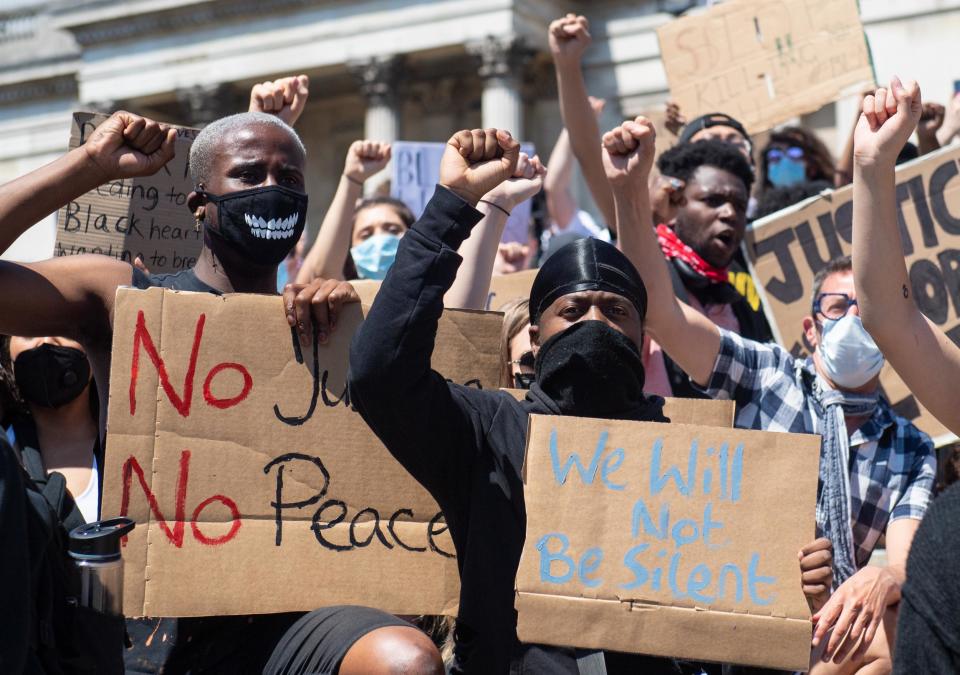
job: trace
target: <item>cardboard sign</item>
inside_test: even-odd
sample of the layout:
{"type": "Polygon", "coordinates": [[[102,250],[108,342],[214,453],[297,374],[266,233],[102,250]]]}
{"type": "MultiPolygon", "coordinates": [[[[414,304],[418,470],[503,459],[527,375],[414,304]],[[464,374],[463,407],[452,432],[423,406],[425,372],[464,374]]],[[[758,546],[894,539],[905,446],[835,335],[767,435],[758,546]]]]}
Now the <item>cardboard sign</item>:
{"type": "MultiPolygon", "coordinates": [[[[802,319],[812,313],[812,284],[815,274],[834,258],[851,253],[852,231],[852,185],[811,199],[757,221],[748,229],[744,242],[745,250],[772,326],[780,343],[796,355],[809,353],[812,349],[803,336],[802,319]]],[[[898,217],[913,296],[922,312],[941,328],[956,343],[960,344],[960,176],[960,148],[950,146],[898,167],[896,192],[898,217]]],[[[920,406],[889,365],[880,379],[885,391],[897,411],[936,439],[953,438],[945,428],[920,406]]]]}
{"type": "Polygon", "coordinates": [[[723,112],[739,120],[750,133],[763,131],[798,115],[815,110],[846,95],[857,94],[876,82],[866,40],[859,17],[857,0],[738,0],[715,5],[703,13],[674,20],[657,29],[662,59],[672,97],[688,119],[711,112],[723,112]]]}
{"type": "MultiPolygon", "coordinates": [[[[385,449],[356,412],[350,410],[345,383],[350,339],[362,320],[360,305],[346,306],[328,345],[301,350],[301,363],[278,296],[186,294],[162,290],[119,289],[116,301],[103,510],[104,518],[126,513],[139,523],[125,545],[124,611],[127,616],[187,616],[298,611],[336,604],[365,604],[398,614],[440,614],[455,611],[460,585],[453,546],[438,505],[385,449]]],[[[454,381],[476,387],[497,386],[501,316],[482,312],[446,311],[441,320],[432,365],[454,381]]]]}
{"type": "MultiPolygon", "coordinates": [[[[663,410],[664,415],[673,423],[682,424],[699,424],[703,426],[717,426],[727,428],[733,428],[735,416],[735,402],[731,400],[709,399],[686,399],[666,397],[663,410]]],[[[502,388],[517,400],[522,400],[526,397],[527,391],[522,389],[502,388]]]]}
{"type": "MultiPolygon", "coordinates": [[[[537,269],[531,269],[509,274],[493,275],[487,300],[486,310],[493,311],[498,311],[508,302],[517,298],[528,298],[535,277],[538,271],[537,269]]],[[[349,282],[354,286],[364,305],[371,305],[381,285],[381,281],[362,279],[349,282]]]]}
{"type": "Polygon", "coordinates": [[[641,653],[797,670],[808,669],[812,625],[801,582],[797,551],[815,538],[815,509],[820,443],[819,436],[760,432],[699,426],[531,416],[525,466],[526,540],[516,581],[520,641],[641,653]],[[783,490],[785,477],[789,476],[790,490],[783,490]]]}
{"type": "MultiPolygon", "coordinates": [[[[434,192],[435,187],[439,181],[439,171],[440,163],[446,144],[435,142],[415,142],[401,141],[392,143],[392,165],[391,196],[404,201],[418,219],[434,192]]],[[[527,243],[529,238],[528,226],[531,210],[531,200],[526,200],[514,208],[505,226],[502,241],[527,243]]],[[[532,157],[535,153],[534,145],[523,143],[520,149],[532,157]]]]}
{"type": "MultiPolygon", "coordinates": [[[[178,134],[174,159],[152,176],[138,178],[118,179],[100,186],[69,203],[58,212],[55,256],[95,253],[106,255],[131,263],[138,255],[152,273],[178,272],[192,267],[202,247],[202,231],[198,231],[186,203],[193,186],[189,173],[189,149],[199,129],[176,127],[178,134]]],[[[73,114],[69,148],[79,147],[108,116],[95,113],[77,112],[73,114]]]]}

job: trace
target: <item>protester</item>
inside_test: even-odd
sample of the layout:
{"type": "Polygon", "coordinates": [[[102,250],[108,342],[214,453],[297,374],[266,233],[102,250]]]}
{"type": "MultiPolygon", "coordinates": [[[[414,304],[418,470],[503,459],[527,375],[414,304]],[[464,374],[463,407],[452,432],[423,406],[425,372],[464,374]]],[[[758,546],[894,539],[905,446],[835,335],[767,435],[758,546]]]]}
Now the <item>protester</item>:
{"type": "Polygon", "coordinates": [[[391,158],[391,146],[387,143],[364,140],[353,142],[349,147],[336,192],[315,239],[297,277],[298,283],[307,283],[316,278],[338,279],[355,278],[382,279],[393,260],[396,250],[396,244],[415,219],[407,206],[400,201],[385,197],[373,197],[361,201],[364,182],[386,168],[391,158]]]}
{"type": "Polygon", "coordinates": [[[786,187],[766,189],[758,202],[755,216],[758,220],[803,201],[808,198],[816,196],[827,190],[834,189],[828,181],[804,181],[786,187]]]}
{"type": "MultiPolygon", "coordinates": [[[[741,123],[732,117],[723,113],[709,113],[698,117],[685,125],[678,136],[678,145],[707,140],[718,140],[732,146],[740,152],[753,168],[754,161],[752,140],[741,123]]],[[[679,110],[675,103],[672,107],[679,115],[679,110]]],[[[672,105],[668,104],[668,112],[672,105]]]]}
{"type": "MultiPolygon", "coordinates": [[[[199,133],[191,148],[190,169],[197,186],[186,202],[203,230],[204,244],[195,267],[175,274],[150,276],[116,259],[97,255],[64,257],[32,264],[0,263],[0,288],[7,288],[0,311],[0,332],[21,335],[61,334],[80,343],[88,356],[101,397],[101,413],[106,411],[114,297],[119,285],[154,286],[214,293],[249,292],[275,294],[277,267],[295,244],[303,229],[307,200],[304,190],[305,149],[296,133],[275,115],[244,113],[216,121],[199,133]],[[269,230],[261,224],[282,221],[280,229],[269,230]]],[[[268,658],[278,671],[289,665],[342,661],[340,672],[388,672],[393,665],[425,664],[425,672],[440,672],[439,652],[424,634],[397,618],[370,609],[334,607],[302,615],[296,614],[182,620],[165,672],[211,669],[234,671],[266,665],[268,658]],[[327,629],[334,616],[341,626],[333,632],[327,629]]],[[[82,146],[46,166],[0,187],[0,250],[5,250],[30,225],[87,191],[112,180],[153,174],[173,156],[175,131],[153,121],[120,111],[101,124],[82,146]]],[[[319,278],[307,286],[293,285],[286,288],[284,306],[291,326],[296,326],[303,340],[311,336],[311,317],[317,321],[319,339],[325,342],[343,303],[359,301],[349,284],[319,278]]]]}
{"type": "MultiPolygon", "coordinates": [[[[895,161],[901,148],[913,132],[922,114],[921,93],[916,81],[903,84],[895,77],[888,88],[881,88],[863,99],[862,113],[855,134],[853,230],[854,267],[863,320],[882,351],[915,397],[952,432],[960,432],[960,413],[956,404],[956,383],[960,373],[960,349],[916,307],[903,256],[896,214],[895,161]]],[[[957,609],[960,598],[956,561],[960,552],[955,526],[960,520],[960,485],[955,485],[937,499],[917,533],[907,565],[907,580],[903,589],[894,663],[896,673],[955,672],[960,668],[960,624],[957,609]]]]}
{"type": "MultiPolygon", "coordinates": [[[[644,286],[636,270],[615,247],[593,238],[580,239],[554,254],[541,268],[533,284],[529,305],[531,351],[536,354],[535,379],[525,400],[519,402],[507,393],[453,385],[429,368],[444,294],[455,278],[460,259],[456,252],[483,215],[472,206],[515,171],[520,145],[502,130],[459,131],[449,142],[441,164],[440,184],[423,214],[401,243],[396,260],[351,346],[349,382],[352,403],[391,452],[441,505],[455,544],[462,589],[451,673],[547,672],[578,673],[578,654],[573,650],[518,643],[512,591],[524,537],[523,487],[520,475],[528,415],[534,413],[661,421],[663,400],[643,394],[644,374],[639,348],[647,304],[644,286]],[[429,408],[434,424],[423,425],[419,414],[429,408]]],[[[634,657],[630,663],[646,672],[676,672],[671,661],[634,657]]],[[[595,654],[582,654],[583,659],[596,659],[595,654]]]]}
{"type": "Polygon", "coordinates": [[[508,302],[499,309],[505,314],[501,336],[501,358],[502,368],[500,382],[502,387],[522,389],[529,389],[534,379],[534,357],[529,335],[529,300],[525,298],[518,298],[508,302]]]}
{"type": "Polygon", "coordinates": [[[737,402],[736,426],[743,428],[822,434],[817,532],[832,541],[835,591],[815,614],[814,653],[810,672],[836,672],[869,668],[868,673],[890,670],[894,619],[911,539],[929,504],[935,472],[935,456],[931,440],[908,421],[896,415],[879,392],[879,372],[884,359],[861,324],[849,258],[831,262],[815,279],[811,315],[804,319],[803,328],[815,351],[812,357],[798,360],[778,345],[756,343],[718,326],[676,298],[647,216],[650,211],[643,192],[652,161],[654,128],[642,117],[605,134],[603,157],[619,214],[624,216],[620,226],[622,248],[642,272],[651,296],[648,317],[649,329],[701,389],[713,398],[730,398],[737,402]],[[880,535],[885,533],[888,564],[885,568],[865,566],[880,535]]]}
{"type": "MultiPolygon", "coordinates": [[[[770,341],[771,333],[758,300],[754,306],[730,283],[731,273],[746,227],[746,211],[752,176],[749,166],[741,154],[726,142],[717,139],[679,144],[662,154],[657,161],[660,176],[673,182],[663,190],[669,208],[661,207],[658,211],[669,213],[671,218],[658,224],[657,233],[663,254],[668,260],[674,290],[680,298],[703,313],[716,323],[745,337],[760,341],[770,341]]],[[[676,363],[662,352],[656,340],[648,340],[644,353],[648,377],[648,391],[668,396],[695,398],[702,397],[676,363]]]]}
{"type": "Polygon", "coordinates": [[[824,143],[812,132],[802,127],[790,126],[773,131],[766,146],[761,150],[760,173],[760,193],[772,188],[783,188],[807,181],[826,181],[833,185],[835,181],[835,169],[833,160],[824,143]]]}

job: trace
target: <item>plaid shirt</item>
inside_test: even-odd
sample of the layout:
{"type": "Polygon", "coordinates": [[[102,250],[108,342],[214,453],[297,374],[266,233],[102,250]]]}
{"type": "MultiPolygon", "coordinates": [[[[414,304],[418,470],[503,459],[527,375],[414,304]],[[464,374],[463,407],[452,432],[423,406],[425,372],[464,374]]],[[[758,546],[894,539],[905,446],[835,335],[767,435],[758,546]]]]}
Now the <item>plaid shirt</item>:
{"type": "MultiPolygon", "coordinates": [[[[858,569],[866,564],[878,539],[890,522],[903,518],[922,519],[930,503],[936,470],[936,455],[931,439],[907,420],[895,414],[883,396],[873,416],[850,436],[850,489],[853,536],[858,569]]],[[[817,375],[811,357],[801,361],[777,344],[764,344],[744,339],[733,333],[720,328],[721,341],[719,355],[708,386],[703,391],[712,398],[733,399],[737,406],[736,427],[749,429],[799,433],[819,433],[823,423],[814,411],[812,384],[817,375]]]]}

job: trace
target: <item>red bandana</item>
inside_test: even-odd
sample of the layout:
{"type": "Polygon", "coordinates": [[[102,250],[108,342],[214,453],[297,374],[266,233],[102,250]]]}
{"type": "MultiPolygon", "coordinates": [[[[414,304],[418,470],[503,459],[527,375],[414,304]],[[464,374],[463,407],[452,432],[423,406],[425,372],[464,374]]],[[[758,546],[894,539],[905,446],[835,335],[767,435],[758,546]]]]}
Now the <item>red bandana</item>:
{"type": "Polygon", "coordinates": [[[699,274],[714,283],[728,283],[728,274],[726,269],[717,267],[704,260],[690,247],[679,239],[675,232],[664,224],[659,224],[656,229],[660,246],[664,255],[668,259],[678,258],[699,274]]]}

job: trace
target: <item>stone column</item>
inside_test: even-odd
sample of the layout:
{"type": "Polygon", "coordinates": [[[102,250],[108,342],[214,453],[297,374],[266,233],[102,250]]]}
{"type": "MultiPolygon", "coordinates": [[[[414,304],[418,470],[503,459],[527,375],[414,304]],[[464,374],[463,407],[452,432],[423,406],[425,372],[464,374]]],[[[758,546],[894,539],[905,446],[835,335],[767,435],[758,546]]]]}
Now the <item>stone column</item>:
{"type": "MultiPolygon", "coordinates": [[[[364,137],[369,140],[385,142],[393,142],[399,139],[400,133],[399,85],[403,72],[403,58],[397,55],[372,57],[368,59],[348,62],[348,67],[358,81],[362,93],[367,101],[367,109],[365,114],[364,137]]],[[[384,170],[370,179],[364,187],[364,193],[368,195],[375,193],[390,178],[392,166],[388,165],[384,170]]]]}
{"type": "Polygon", "coordinates": [[[518,36],[499,37],[488,36],[484,39],[467,45],[468,51],[480,60],[479,74],[484,81],[484,88],[482,94],[482,123],[484,128],[497,128],[509,130],[517,140],[524,140],[523,105],[521,90],[524,69],[534,53],[518,36]]]}

